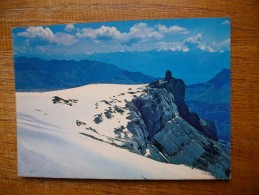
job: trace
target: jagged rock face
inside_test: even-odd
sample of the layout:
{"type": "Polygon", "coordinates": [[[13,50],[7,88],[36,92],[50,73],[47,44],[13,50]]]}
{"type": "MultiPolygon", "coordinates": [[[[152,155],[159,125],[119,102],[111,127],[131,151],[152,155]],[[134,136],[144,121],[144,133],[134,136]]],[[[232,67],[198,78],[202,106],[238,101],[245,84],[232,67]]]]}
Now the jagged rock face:
{"type": "Polygon", "coordinates": [[[146,93],[143,95],[132,100],[138,110],[146,126],[146,127],[148,134],[148,138],[150,138],[164,127],[167,121],[171,119],[177,114],[178,114],[177,107],[174,102],[174,96],[165,89],[158,89],[156,90],[152,89],[148,89],[146,93]]]}
{"type": "Polygon", "coordinates": [[[134,135],[132,140],[130,141],[133,148],[130,148],[130,150],[143,155],[145,152],[145,151],[147,144],[147,140],[148,132],[146,126],[146,125],[143,120],[140,113],[137,108],[133,102],[127,102],[126,105],[127,108],[131,111],[129,116],[126,118],[131,120],[130,121],[127,126],[128,130],[134,135]]]}
{"type": "Polygon", "coordinates": [[[145,153],[147,149],[151,151],[148,157],[163,162],[186,164],[186,165],[208,171],[218,178],[228,178],[230,173],[229,166],[230,161],[229,156],[229,147],[223,145],[217,141],[217,136],[214,124],[201,120],[197,114],[190,112],[184,100],[185,89],[185,85],[182,80],[173,78],[170,73],[166,73],[166,79],[150,83],[147,87],[144,94],[134,98],[131,102],[127,102],[127,106],[130,111],[130,115],[128,117],[130,120],[127,127],[132,133],[134,138],[134,147],[137,152],[146,155],[145,153]]]}

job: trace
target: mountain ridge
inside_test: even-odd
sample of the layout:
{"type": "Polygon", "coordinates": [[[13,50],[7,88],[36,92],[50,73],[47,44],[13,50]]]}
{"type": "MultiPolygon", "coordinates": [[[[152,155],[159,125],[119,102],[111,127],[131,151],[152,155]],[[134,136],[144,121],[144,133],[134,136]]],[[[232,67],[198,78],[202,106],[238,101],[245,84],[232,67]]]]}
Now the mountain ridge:
{"type": "Polygon", "coordinates": [[[139,84],[151,82],[154,78],[143,74],[139,72],[132,72],[125,70],[119,68],[114,65],[96,61],[83,60],[79,61],[69,60],[68,61],[64,60],[43,60],[39,58],[33,58],[19,57],[15,59],[14,63],[15,69],[15,82],[17,91],[43,91],[63,89],[82,86],[87,84],[94,83],[106,83],[129,84],[139,84]]]}
{"type": "Polygon", "coordinates": [[[230,55],[229,51],[221,52],[208,52],[198,49],[200,50],[191,50],[187,52],[166,50],[133,51],[110,52],[106,53],[100,53],[82,54],[66,56],[37,56],[44,59],[53,59],[68,60],[72,59],[77,60],[82,60],[86,59],[96,61],[112,64],[124,70],[133,71],[138,71],[144,74],[152,77],[161,78],[164,76],[164,72],[168,70],[172,71],[176,77],[183,79],[187,85],[198,83],[203,83],[207,81],[212,78],[215,74],[219,72],[224,68],[228,68],[230,63],[230,55]],[[186,70],[190,70],[187,73],[186,70]]]}

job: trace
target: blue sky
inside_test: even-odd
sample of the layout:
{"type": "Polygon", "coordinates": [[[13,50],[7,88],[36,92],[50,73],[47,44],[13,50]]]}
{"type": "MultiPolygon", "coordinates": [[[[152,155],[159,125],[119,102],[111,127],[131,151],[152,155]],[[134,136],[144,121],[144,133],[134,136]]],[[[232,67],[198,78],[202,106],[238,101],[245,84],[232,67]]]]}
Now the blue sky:
{"type": "Polygon", "coordinates": [[[45,58],[65,58],[69,55],[73,60],[73,56],[82,55],[88,55],[100,53],[135,51],[164,50],[175,52],[188,52],[197,51],[213,53],[230,51],[230,20],[227,18],[210,18],[198,19],[175,19],[153,20],[144,20],[94,23],[76,24],[69,24],[49,26],[35,26],[20,28],[14,28],[12,32],[13,34],[13,42],[14,56],[41,56],[45,58]]]}

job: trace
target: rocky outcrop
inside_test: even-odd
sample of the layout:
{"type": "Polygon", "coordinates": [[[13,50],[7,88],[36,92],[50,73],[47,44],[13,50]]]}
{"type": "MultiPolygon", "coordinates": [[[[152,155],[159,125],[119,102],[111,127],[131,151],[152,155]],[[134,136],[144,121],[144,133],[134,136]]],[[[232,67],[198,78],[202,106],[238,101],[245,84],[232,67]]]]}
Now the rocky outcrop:
{"type": "Polygon", "coordinates": [[[153,82],[148,85],[142,95],[136,97],[131,101],[126,103],[126,107],[130,110],[129,121],[127,128],[133,135],[133,140],[135,152],[139,153],[153,159],[163,162],[182,164],[208,171],[217,178],[228,178],[230,173],[229,147],[219,142],[218,143],[216,131],[214,124],[201,120],[197,114],[189,111],[189,109],[184,100],[185,92],[185,85],[182,80],[173,78],[171,72],[168,71],[164,79],[153,82]]]}
{"type": "Polygon", "coordinates": [[[183,81],[184,80],[173,78],[171,72],[167,70],[166,75],[164,80],[156,81],[149,84],[149,87],[156,89],[163,89],[167,90],[167,92],[173,95],[175,99],[174,100],[174,101],[177,106],[178,111],[180,116],[192,126],[198,130],[203,134],[208,137],[214,140],[218,140],[217,133],[216,128],[215,128],[213,123],[211,122],[209,123],[201,120],[197,114],[189,111],[189,109],[186,103],[185,102],[185,91],[186,87],[183,81]]]}

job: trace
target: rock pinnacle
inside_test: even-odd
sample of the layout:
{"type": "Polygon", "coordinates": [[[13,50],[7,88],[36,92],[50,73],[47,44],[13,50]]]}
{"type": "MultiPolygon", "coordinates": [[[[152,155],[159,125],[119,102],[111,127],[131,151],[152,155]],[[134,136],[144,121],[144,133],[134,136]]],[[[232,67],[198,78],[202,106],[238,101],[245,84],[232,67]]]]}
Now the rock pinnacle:
{"type": "Polygon", "coordinates": [[[165,79],[166,81],[170,81],[173,77],[172,76],[172,72],[169,70],[166,71],[165,79]]]}

